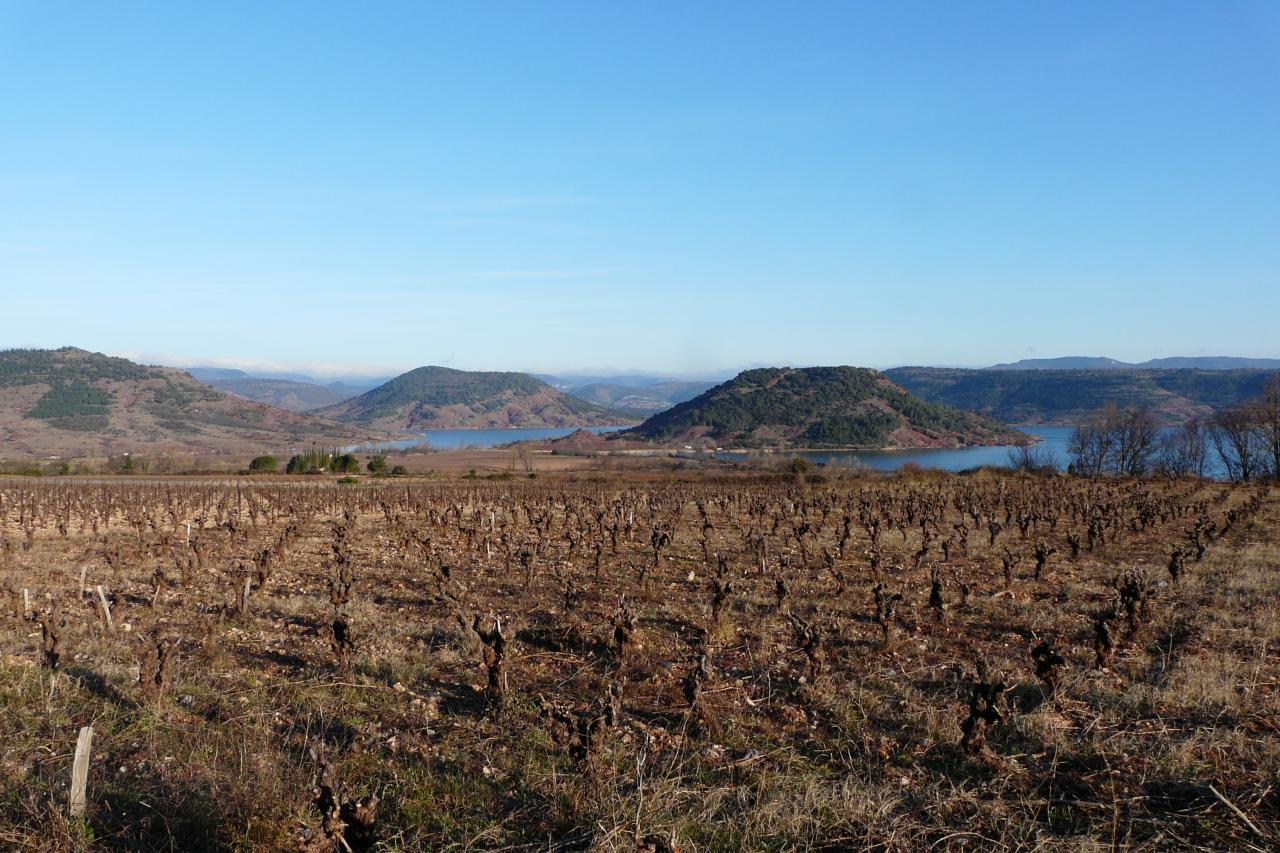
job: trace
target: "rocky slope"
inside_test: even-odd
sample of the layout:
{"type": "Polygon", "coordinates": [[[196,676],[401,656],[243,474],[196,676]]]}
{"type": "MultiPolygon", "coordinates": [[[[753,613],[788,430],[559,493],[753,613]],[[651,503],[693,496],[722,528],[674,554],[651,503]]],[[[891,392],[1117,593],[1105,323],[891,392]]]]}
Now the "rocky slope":
{"type": "Polygon", "coordinates": [[[325,419],[297,414],[235,397],[201,383],[178,369],[145,366],[72,347],[55,350],[11,350],[0,352],[0,454],[7,456],[98,456],[122,453],[223,453],[278,452],[315,443],[334,445],[359,441],[377,434],[325,419]]]}

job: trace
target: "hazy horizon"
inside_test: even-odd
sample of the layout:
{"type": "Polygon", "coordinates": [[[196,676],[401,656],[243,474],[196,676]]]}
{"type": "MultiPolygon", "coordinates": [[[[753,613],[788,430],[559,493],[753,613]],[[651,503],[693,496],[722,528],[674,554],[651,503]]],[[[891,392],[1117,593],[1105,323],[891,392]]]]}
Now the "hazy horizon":
{"type": "MultiPolygon", "coordinates": [[[[457,365],[441,365],[428,362],[416,364],[378,368],[366,365],[341,365],[329,363],[264,362],[241,358],[224,358],[204,359],[136,353],[106,353],[143,363],[182,368],[220,368],[241,370],[251,375],[286,374],[302,374],[329,381],[387,378],[424,366],[441,366],[464,370],[481,370],[457,365]]],[[[695,372],[664,371],[652,368],[578,367],[556,370],[545,370],[517,367],[483,368],[487,370],[507,371],[554,376],[567,379],[582,377],[657,377],[690,381],[717,380],[730,377],[744,370],[766,367],[798,367],[831,366],[851,363],[834,362],[823,365],[797,362],[762,363],[758,362],[695,372]]],[[[911,366],[975,369],[989,368],[994,364],[926,364],[915,362],[896,364],[850,364],[880,370],[911,366]]],[[[1162,354],[1152,358],[1195,357],[1237,357],[1222,353],[1205,353],[1198,356],[1180,352],[1162,354]]],[[[1077,357],[1111,357],[1077,353],[1063,356],[1031,356],[1023,357],[1047,360],[1077,357]]],[[[1022,359],[1011,358],[999,363],[1014,362],[1022,359]]],[[[1280,358],[1280,356],[1258,356],[1258,358],[1280,358]]]]}

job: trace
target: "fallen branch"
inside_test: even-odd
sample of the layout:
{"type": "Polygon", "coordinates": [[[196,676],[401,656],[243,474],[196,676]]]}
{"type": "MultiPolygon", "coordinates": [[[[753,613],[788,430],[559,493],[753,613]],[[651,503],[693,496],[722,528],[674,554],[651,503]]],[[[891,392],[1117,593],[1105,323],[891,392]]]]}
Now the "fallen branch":
{"type": "Polygon", "coordinates": [[[1269,835],[1261,830],[1246,814],[1213,785],[1209,783],[1208,788],[1217,798],[1222,803],[1246,825],[1254,834],[1263,839],[1269,839],[1269,835]]]}

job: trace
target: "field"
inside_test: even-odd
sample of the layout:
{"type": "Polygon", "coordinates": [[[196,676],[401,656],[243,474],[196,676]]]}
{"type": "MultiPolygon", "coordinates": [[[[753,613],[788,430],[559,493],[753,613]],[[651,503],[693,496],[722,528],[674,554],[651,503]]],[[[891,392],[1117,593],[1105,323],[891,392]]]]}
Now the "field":
{"type": "Polygon", "coordinates": [[[1280,840],[1280,546],[1280,499],[1263,488],[1194,481],[1088,481],[1064,476],[912,474],[894,477],[573,479],[566,473],[498,482],[441,480],[343,486],[319,478],[282,482],[6,480],[0,483],[0,578],[5,583],[0,640],[0,848],[30,850],[928,850],[1275,849],[1280,840]],[[67,801],[77,732],[94,726],[84,816],[70,817],[67,801]]]}

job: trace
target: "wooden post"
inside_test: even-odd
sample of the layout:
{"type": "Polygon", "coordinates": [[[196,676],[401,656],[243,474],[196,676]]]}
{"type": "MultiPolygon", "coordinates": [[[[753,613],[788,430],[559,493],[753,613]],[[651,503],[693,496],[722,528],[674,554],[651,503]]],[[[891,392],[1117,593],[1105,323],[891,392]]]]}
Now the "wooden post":
{"type": "Polygon", "coordinates": [[[86,588],[85,583],[87,571],[87,563],[86,565],[82,565],[80,575],[80,584],[78,592],[78,598],[83,599],[86,588]]]}
{"type": "Polygon", "coordinates": [[[77,742],[73,763],[70,793],[70,814],[74,817],[79,817],[83,815],[85,809],[87,786],[87,778],[93,734],[93,726],[85,726],[80,729],[77,742]]]}
{"type": "Polygon", "coordinates": [[[105,618],[109,633],[114,631],[114,627],[109,605],[106,598],[102,585],[96,585],[97,594],[99,598],[102,611],[105,618]]]}
{"type": "Polygon", "coordinates": [[[29,590],[24,587],[22,592],[23,596],[23,614],[24,618],[31,613],[29,590]]]}

